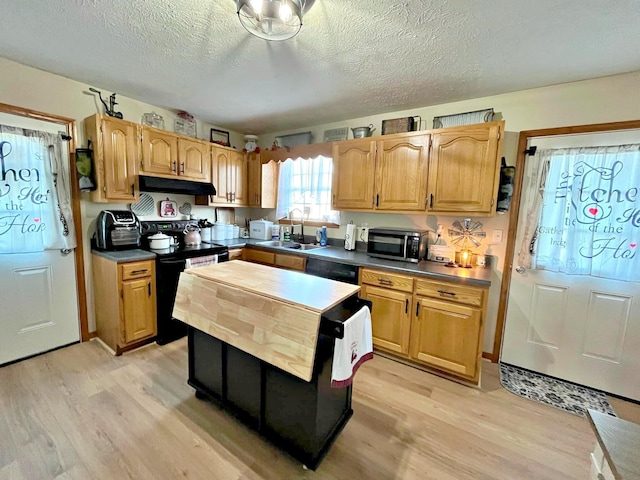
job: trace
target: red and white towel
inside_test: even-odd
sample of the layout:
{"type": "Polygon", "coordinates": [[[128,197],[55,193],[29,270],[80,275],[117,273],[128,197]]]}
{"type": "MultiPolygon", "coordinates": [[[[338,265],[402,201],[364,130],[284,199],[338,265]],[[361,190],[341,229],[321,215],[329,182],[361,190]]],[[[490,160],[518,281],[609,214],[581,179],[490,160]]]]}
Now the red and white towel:
{"type": "Polygon", "coordinates": [[[206,266],[218,263],[218,254],[214,255],[210,255],[191,258],[186,259],[185,270],[206,266]]]}
{"type": "Polygon", "coordinates": [[[332,370],[332,375],[331,388],[341,388],[351,385],[354,375],[362,363],[373,358],[372,337],[372,333],[370,312],[369,308],[365,306],[356,313],[350,318],[344,322],[344,337],[335,341],[332,370]]]}

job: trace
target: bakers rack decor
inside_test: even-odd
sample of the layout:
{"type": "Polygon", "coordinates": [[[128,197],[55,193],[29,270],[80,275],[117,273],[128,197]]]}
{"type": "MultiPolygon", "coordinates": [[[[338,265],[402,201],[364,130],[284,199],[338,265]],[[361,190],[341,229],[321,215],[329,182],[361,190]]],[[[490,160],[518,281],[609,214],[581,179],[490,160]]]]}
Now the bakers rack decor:
{"type": "Polygon", "coordinates": [[[419,130],[421,122],[421,116],[412,116],[410,117],[406,117],[394,119],[384,120],[382,122],[382,135],[392,134],[409,132],[419,130]]]}
{"type": "Polygon", "coordinates": [[[434,117],[433,122],[433,127],[434,129],[473,124],[478,123],[491,122],[494,118],[494,111],[492,107],[487,109],[474,111],[470,112],[434,117]]]}

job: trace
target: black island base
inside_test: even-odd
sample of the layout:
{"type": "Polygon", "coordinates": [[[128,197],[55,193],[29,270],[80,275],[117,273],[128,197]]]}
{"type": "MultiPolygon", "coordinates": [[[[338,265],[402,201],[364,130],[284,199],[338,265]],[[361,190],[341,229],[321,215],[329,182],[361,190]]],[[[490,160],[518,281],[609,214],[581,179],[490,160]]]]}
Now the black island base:
{"type": "Polygon", "coordinates": [[[342,323],[365,304],[371,308],[371,302],[353,296],[324,314],[321,320],[312,378],[307,382],[193,327],[189,327],[188,339],[189,361],[189,385],[196,389],[196,397],[210,400],[230,412],[244,423],[312,470],[316,469],[331,445],[353,414],[351,406],[352,387],[331,388],[331,373],[335,338],[342,338],[343,332],[342,323]]]}

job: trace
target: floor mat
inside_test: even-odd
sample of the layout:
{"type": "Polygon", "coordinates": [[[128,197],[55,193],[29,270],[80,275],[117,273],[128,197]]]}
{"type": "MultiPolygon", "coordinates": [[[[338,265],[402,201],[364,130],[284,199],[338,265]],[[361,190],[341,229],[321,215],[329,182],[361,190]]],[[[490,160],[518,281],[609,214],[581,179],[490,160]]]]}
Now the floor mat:
{"type": "Polygon", "coordinates": [[[550,377],[534,372],[507,364],[500,363],[500,381],[502,386],[514,394],[558,408],[579,416],[586,416],[586,409],[593,409],[612,416],[617,416],[607,399],[606,394],[599,391],[550,377]]]}

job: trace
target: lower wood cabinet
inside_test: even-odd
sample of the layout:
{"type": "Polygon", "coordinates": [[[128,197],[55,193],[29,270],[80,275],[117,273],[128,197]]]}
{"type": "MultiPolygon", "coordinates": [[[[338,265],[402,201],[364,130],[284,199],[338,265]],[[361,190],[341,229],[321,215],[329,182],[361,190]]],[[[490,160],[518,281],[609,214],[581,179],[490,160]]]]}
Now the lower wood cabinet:
{"type": "Polygon", "coordinates": [[[93,253],[92,258],[95,312],[97,336],[118,355],[127,349],[132,348],[155,336],[157,331],[156,312],[155,260],[149,260],[119,263],[93,253]]]}
{"type": "Polygon", "coordinates": [[[480,376],[481,344],[488,288],[462,285],[451,282],[438,281],[364,268],[360,271],[361,296],[373,302],[372,321],[373,346],[381,350],[477,384],[480,376]]]}
{"type": "Polygon", "coordinates": [[[242,260],[243,258],[243,248],[235,248],[233,249],[229,249],[229,261],[234,260],[242,260]]]}
{"type": "Polygon", "coordinates": [[[372,301],[372,335],[374,345],[389,351],[407,356],[409,352],[412,304],[412,294],[396,290],[391,287],[383,288],[377,286],[362,284],[361,297],[372,301]]]}
{"type": "Polygon", "coordinates": [[[245,248],[243,254],[243,260],[251,262],[264,264],[286,269],[300,271],[304,272],[306,265],[306,258],[302,256],[285,254],[262,250],[249,248],[245,248]]]}

